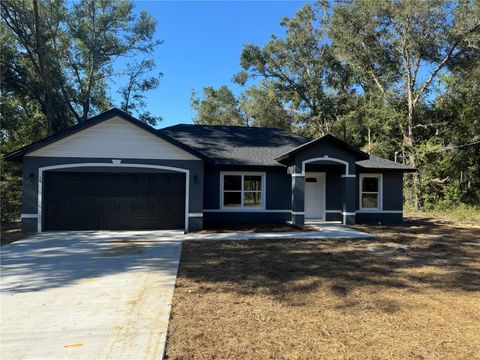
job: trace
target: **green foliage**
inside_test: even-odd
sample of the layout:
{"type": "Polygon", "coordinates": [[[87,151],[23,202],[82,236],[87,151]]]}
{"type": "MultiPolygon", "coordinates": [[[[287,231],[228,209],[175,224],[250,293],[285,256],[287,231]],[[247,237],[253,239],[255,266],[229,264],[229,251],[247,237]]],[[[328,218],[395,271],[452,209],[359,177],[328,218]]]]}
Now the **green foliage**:
{"type": "Polygon", "coordinates": [[[154,127],[161,118],[153,115],[146,109],[147,105],[145,101],[146,96],[146,92],[156,89],[159,86],[161,74],[154,76],[149,75],[155,67],[155,62],[151,59],[143,59],[141,62],[127,65],[127,69],[125,73],[128,77],[128,81],[126,85],[117,92],[121,95],[121,109],[130,114],[133,112],[139,113],[139,119],[154,127]]]}
{"type": "MultiPolygon", "coordinates": [[[[276,113],[282,117],[289,116],[291,120],[291,127],[295,128],[309,136],[324,135],[332,130],[332,126],[344,112],[344,105],[352,90],[352,75],[348,66],[335,58],[327,37],[327,29],[325,25],[329,20],[327,6],[320,4],[314,6],[307,4],[301,8],[292,18],[285,18],[281,20],[280,25],[285,28],[286,35],[284,39],[272,35],[270,40],[263,48],[257,45],[251,44],[246,45],[241,53],[240,64],[243,70],[233,78],[238,83],[244,85],[251,79],[261,78],[266,82],[260,86],[268,88],[271,94],[275,94],[276,100],[271,98],[265,106],[275,103],[276,113]]],[[[254,115],[266,112],[258,110],[259,100],[248,106],[256,108],[254,115]]],[[[259,89],[245,92],[247,98],[253,94],[250,93],[259,89]]],[[[282,124],[281,128],[287,128],[286,124],[282,124]]],[[[267,113],[269,120],[272,113],[267,113]]]]}
{"type": "Polygon", "coordinates": [[[243,93],[240,98],[240,106],[247,119],[248,124],[252,126],[263,127],[273,127],[285,130],[291,130],[292,126],[288,113],[279,99],[278,91],[273,84],[265,81],[260,86],[252,86],[243,93]]]}
{"type": "MultiPolygon", "coordinates": [[[[26,101],[37,103],[45,118],[47,133],[50,134],[79,122],[85,121],[91,116],[110,107],[113,102],[107,95],[108,84],[113,78],[138,71],[145,73],[145,62],[130,63],[125,72],[114,69],[114,62],[121,57],[142,57],[150,54],[161,42],[153,38],[157,21],[143,11],[137,15],[134,11],[134,3],[130,0],[85,0],[66,3],[64,0],[8,0],[1,2],[1,17],[2,51],[2,88],[6,86],[14,96],[24,96],[26,101]]],[[[135,90],[137,94],[155,88],[151,85],[142,89],[135,90]]],[[[150,71],[154,66],[153,60],[149,60],[150,71]]]]}
{"type": "Polygon", "coordinates": [[[432,217],[436,218],[443,217],[450,220],[454,220],[461,223],[470,223],[476,225],[480,222],[480,206],[476,205],[461,204],[457,205],[447,204],[439,204],[434,206],[430,206],[424,211],[420,212],[410,209],[405,212],[407,216],[413,216],[432,217]]]}
{"type": "MultiPolygon", "coordinates": [[[[240,59],[241,71],[234,76],[234,81],[247,88],[236,100],[231,92],[227,102],[248,125],[281,127],[311,137],[317,137],[328,132],[369,153],[415,166],[418,173],[406,175],[405,197],[409,206],[431,208],[480,203],[480,23],[480,2],[436,0],[420,1],[357,0],[345,2],[323,2],[304,6],[291,18],[283,18],[280,23],[285,29],[285,37],[274,36],[263,46],[249,44],[244,47],[240,59]]],[[[197,103],[205,109],[218,107],[218,99],[206,97],[197,103]]],[[[215,115],[212,111],[210,122],[216,122],[215,115]]]]}
{"type": "Polygon", "coordinates": [[[192,107],[197,112],[197,116],[193,119],[196,124],[209,125],[239,125],[243,126],[247,125],[246,119],[241,110],[239,102],[229,88],[225,86],[223,86],[215,90],[213,87],[207,87],[203,89],[203,99],[199,98],[195,93],[192,93],[191,100],[192,107]]]}

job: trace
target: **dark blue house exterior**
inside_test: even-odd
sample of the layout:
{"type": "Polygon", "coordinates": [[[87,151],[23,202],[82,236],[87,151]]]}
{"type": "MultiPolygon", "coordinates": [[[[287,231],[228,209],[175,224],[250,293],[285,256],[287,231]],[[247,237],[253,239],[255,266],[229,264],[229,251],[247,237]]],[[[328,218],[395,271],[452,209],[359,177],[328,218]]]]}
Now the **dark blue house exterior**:
{"type": "Polygon", "coordinates": [[[376,222],[401,222],[403,214],[403,174],[416,169],[362,152],[331,135],[327,135],[313,141],[278,129],[223,126],[179,125],[157,130],[117,109],[112,109],[75,126],[7,155],[6,160],[23,162],[22,228],[26,233],[59,230],[184,229],[189,232],[202,229],[204,224],[220,222],[289,222],[300,225],[310,222],[336,221],[346,224],[376,222]]]}

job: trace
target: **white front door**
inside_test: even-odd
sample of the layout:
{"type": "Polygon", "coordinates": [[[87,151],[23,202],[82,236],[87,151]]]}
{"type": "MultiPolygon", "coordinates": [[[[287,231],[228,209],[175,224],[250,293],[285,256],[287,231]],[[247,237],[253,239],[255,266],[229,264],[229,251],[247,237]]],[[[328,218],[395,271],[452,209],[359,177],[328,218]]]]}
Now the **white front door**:
{"type": "Polygon", "coordinates": [[[325,220],[325,173],[306,173],[305,178],[305,204],[304,202],[305,219],[312,219],[325,220]]]}

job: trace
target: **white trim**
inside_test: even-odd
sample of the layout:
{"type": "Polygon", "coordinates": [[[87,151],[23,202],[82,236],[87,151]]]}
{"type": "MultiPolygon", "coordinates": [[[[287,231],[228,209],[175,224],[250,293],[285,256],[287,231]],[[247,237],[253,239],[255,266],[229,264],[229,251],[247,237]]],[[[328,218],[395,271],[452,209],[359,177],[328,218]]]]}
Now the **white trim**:
{"type": "Polygon", "coordinates": [[[342,210],[342,215],[347,216],[355,216],[356,214],[356,212],[343,212],[342,210]]]}
{"type": "Polygon", "coordinates": [[[243,212],[264,213],[291,213],[291,210],[277,209],[269,209],[249,208],[226,208],[222,209],[203,209],[203,212],[211,213],[216,212],[226,213],[233,212],[243,212]]]}
{"type": "Polygon", "coordinates": [[[27,218],[38,218],[38,214],[21,214],[21,217],[22,219],[27,218]]]}
{"type": "Polygon", "coordinates": [[[359,189],[358,193],[359,199],[359,211],[366,212],[381,212],[383,209],[383,173],[360,173],[359,180],[358,185],[359,183],[359,189]],[[370,177],[378,179],[378,199],[377,208],[362,208],[362,182],[364,177],[370,177]]]}
{"type": "Polygon", "coordinates": [[[51,170],[84,167],[120,167],[143,168],[152,169],[169,170],[177,172],[185,173],[186,178],[185,187],[185,232],[188,232],[189,188],[189,180],[190,170],[181,168],[159,165],[124,163],[76,163],[72,164],[65,164],[40,167],[38,170],[38,212],[37,231],[42,233],[42,204],[43,182],[42,183],[43,176],[43,172],[51,170]]]}
{"type": "Polygon", "coordinates": [[[291,214],[295,216],[296,215],[305,215],[305,213],[303,212],[297,212],[291,211],[291,214]]]}
{"type": "Polygon", "coordinates": [[[294,176],[292,177],[305,177],[305,174],[301,174],[295,173],[290,175],[294,176]]]}
{"type": "MultiPolygon", "coordinates": [[[[350,175],[349,168],[349,163],[346,161],[336,158],[328,157],[330,156],[326,155],[322,157],[313,158],[302,161],[302,174],[305,174],[305,165],[312,162],[319,161],[330,161],[340,163],[346,166],[346,175],[350,175]]],[[[355,174],[350,174],[353,175],[355,174]]]]}
{"type": "Polygon", "coordinates": [[[357,176],[354,174],[342,174],[341,177],[344,178],[354,178],[357,176]]]}
{"type": "MultiPolygon", "coordinates": [[[[323,213],[320,218],[315,218],[315,219],[325,221],[326,217],[326,210],[325,212],[326,206],[326,173],[324,172],[309,172],[305,174],[305,178],[310,176],[318,178],[320,178],[322,183],[322,189],[321,189],[323,201],[322,207],[323,211],[323,213]]],[[[307,195],[305,189],[304,191],[304,198],[307,195]]],[[[307,218],[309,219],[313,219],[314,218],[307,218]]],[[[304,200],[304,205],[305,203],[305,198],[304,200]]]]}
{"type": "Polygon", "coordinates": [[[203,213],[189,213],[188,216],[191,217],[203,217],[203,213]]]}
{"type": "Polygon", "coordinates": [[[367,210],[369,211],[363,210],[357,210],[356,213],[393,213],[403,213],[403,210],[377,210],[373,209],[371,210],[367,210]]]}
{"type": "Polygon", "coordinates": [[[341,215],[342,211],[343,210],[325,210],[325,213],[340,213],[341,215]]]}
{"type": "MultiPolygon", "coordinates": [[[[220,193],[219,195],[220,209],[225,211],[240,212],[258,211],[265,210],[266,204],[266,172],[225,171],[220,171],[220,193]],[[224,207],[224,175],[234,175],[241,176],[241,190],[237,191],[241,193],[241,207],[224,207]],[[244,185],[244,176],[261,176],[261,205],[258,207],[244,207],[244,192],[245,194],[244,185]]],[[[234,192],[234,190],[226,190],[230,191],[234,192]]]]}

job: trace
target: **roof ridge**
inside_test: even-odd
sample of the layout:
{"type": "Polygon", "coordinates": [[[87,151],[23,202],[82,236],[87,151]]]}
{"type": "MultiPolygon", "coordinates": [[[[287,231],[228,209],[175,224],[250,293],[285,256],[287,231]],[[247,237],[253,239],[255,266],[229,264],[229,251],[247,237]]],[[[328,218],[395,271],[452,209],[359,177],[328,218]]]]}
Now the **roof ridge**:
{"type": "Polygon", "coordinates": [[[234,125],[230,125],[208,124],[190,124],[180,123],[178,124],[172,125],[161,129],[159,130],[167,129],[180,126],[197,127],[215,127],[236,128],[257,129],[268,129],[282,131],[287,132],[294,135],[298,135],[277,127],[259,126],[254,126],[234,125]]]}

